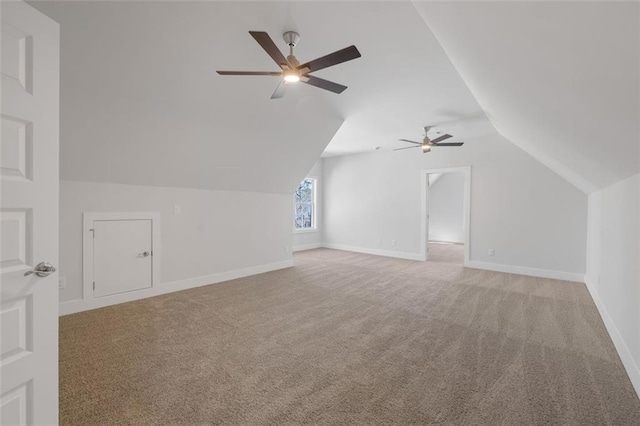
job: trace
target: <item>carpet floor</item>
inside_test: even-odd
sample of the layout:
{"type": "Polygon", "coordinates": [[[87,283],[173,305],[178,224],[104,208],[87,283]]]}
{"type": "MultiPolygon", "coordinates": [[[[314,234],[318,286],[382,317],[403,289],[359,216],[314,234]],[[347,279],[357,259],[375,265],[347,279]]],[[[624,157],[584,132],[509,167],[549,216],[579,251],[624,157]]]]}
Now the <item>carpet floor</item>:
{"type": "Polygon", "coordinates": [[[60,323],[60,421],[66,425],[299,425],[456,424],[473,425],[590,424],[640,425],[640,403],[584,284],[462,268],[462,246],[433,244],[430,262],[418,262],[324,249],[296,253],[295,267],[236,280],[62,317],[60,323]]]}

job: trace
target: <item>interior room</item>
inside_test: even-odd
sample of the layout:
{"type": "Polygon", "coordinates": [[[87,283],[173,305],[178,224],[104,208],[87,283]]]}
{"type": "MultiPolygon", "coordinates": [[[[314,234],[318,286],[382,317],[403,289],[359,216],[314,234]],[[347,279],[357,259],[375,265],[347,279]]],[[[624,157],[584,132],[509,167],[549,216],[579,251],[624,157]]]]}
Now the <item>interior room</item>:
{"type": "Polygon", "coordinates": [[[640,416],[640,2],[486,1],[7,1],[0,2],[1,56],[0,258],[1,354],[0,423],[9,425],[204,424],[262,425],[283,424],[595,424],[638,425],[640,416]]]}
{"type": "Polygon", "coordinates": [[[451,245],[447,248],[457,259],[458,263],[464,263],[464,246],[468,244],[466,229],[468,225],[465,220],[467,209],[470,203],[465,196],[465,186],[466,176],[465,172],[453,170],[444,170],[440,173],[428,171],[427,182],[426,208],[427,222],[427,260],[429,260],[429,248],[437,250],[445,248],[438,246],[445,244],[451,245]]]}

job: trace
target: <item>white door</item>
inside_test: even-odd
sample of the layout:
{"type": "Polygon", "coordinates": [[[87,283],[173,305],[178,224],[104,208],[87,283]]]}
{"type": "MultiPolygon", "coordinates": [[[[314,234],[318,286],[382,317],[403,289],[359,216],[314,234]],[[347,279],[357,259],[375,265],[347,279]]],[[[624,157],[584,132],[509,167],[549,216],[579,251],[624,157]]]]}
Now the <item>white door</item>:
{"type": "Polygon", "coordinates": [[[152,270],[153,266],[152,245],[152,222],[149,218],[138,220],[94,220],[93,225],[93,269],[94,297],[101,297],[139,290],[152,287],[152,270]]]}
{"type": "Polygon", "coordinates": [[[0,347],[0,425],[58,424],[58,297],[57,274],[42,265],[40,274],[30,273],[41,261],[58,265],[58,216],[59,50],[59,29],[56,23],[23,2],[0,2],[1,57],[0,222],[0,318],[1,326],[0,347]]]}

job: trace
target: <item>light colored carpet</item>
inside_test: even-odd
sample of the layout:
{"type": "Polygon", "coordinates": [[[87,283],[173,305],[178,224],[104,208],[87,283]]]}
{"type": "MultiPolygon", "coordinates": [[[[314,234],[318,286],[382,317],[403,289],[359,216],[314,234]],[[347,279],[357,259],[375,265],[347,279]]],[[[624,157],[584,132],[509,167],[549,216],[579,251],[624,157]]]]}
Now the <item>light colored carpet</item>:
{"type": "Polygon", "coordinates": [[[584,284],[541,279],[462,268],[462,246],[432,245],[430,262],[417,262],[325,249],[296,253],[293,268],[60,318],[61,423],[69,425],[142,425],[217,424],[250,425],[324,424],[330,425],[421,424],[527,425],[531,424],[640,425],[640,404],[584,284]]]}

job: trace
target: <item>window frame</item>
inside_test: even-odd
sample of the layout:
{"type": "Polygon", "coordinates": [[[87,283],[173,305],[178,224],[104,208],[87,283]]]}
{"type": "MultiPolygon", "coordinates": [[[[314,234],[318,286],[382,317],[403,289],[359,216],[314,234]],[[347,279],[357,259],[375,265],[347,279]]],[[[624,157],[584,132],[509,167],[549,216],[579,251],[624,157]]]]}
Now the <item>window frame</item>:
{"type": "Polygon", "coordinates": [[[312,199],[313,198],[311,203],[300,203],[306,205],[312,205],[312,226],[309,228],[296,228],[296,209],[297,205],[295,197],[295,191],[293,197],[293,233],[305,233],[318,232],[318,216],[317,205],[318,179],[316,176],[306,176],[298,185],[306,180],[313,180],[312,190],[313,189],[312,199]]]}

